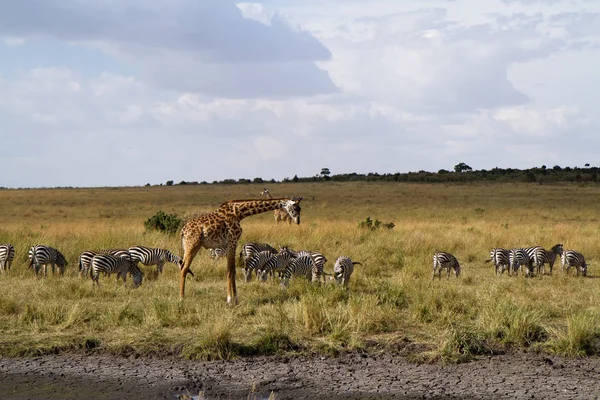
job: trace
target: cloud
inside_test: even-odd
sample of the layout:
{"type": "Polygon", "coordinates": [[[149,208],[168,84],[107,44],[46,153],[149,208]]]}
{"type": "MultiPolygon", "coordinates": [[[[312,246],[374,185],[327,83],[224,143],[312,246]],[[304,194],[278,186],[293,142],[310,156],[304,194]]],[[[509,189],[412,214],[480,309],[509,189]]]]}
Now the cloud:
{"type": "Polygon", "coordinates": [[[273,16],[268,25],[244,17],[241,10],[230,0],[180,0],[152,2],[135,1],[131,2],[119,1],[110,2],[94,1],[83,3],[72,0],[23,0],[18,2],[4,2],[0,4],[0,34],[34,39],[38,38],[55,39],[96,46],[129,63],[159,84],[178,91],[190,81],[197,83],[192,89],[220,96],[243,97],[308,95],[332,92],[336,90],[326,74],[315,65],[315,61],[329,60],[331,52],[309,32],[293,27],[279,15],[273,16]]]}

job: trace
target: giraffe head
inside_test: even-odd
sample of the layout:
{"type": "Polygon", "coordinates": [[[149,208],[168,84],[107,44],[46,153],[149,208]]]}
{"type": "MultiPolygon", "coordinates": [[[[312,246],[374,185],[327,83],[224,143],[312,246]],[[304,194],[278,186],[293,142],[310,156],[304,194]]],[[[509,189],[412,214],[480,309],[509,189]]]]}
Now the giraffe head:
{"type": "Polygon", "coordinates": [[[282,208],[286,210],[289,215],[296,224],[300,224],[300,216],[301,208],[299,204],[303,197],[295,197],[287,200],[282,204],[282,208]]]}

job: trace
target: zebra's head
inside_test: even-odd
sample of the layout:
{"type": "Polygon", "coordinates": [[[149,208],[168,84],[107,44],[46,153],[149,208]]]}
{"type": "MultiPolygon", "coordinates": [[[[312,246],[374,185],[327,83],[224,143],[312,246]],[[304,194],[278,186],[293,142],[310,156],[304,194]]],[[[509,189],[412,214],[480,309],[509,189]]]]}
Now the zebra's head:
{"type": "Polygon", "coordinates": [[[282,204],[282,208],[286,210],[289,215],[296,224],[300,224],[300,216],[301,208],[299,204],[303,197],[295,197],[287,200],[282,204]]]}

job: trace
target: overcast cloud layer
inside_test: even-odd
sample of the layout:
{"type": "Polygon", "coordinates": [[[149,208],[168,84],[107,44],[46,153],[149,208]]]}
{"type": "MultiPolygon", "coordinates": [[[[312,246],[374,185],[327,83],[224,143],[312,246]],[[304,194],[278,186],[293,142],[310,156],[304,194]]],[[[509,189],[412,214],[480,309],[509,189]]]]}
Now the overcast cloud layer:
{"type": "Polygon", "coordinates": [[[0,2],[0,134],[3,144],[1,187],[108,186],[155,184],[169,180],[202,181],[261,177],[265,179],[316,175],[324,166],[334,173],[399,172],[447,169],[462,161],[474,168],[600,165],[600,74],[600,0],[459,0],[453,1],[329,0],[277,0],[237,4],[228,0],[21,0],[0,2]]]}

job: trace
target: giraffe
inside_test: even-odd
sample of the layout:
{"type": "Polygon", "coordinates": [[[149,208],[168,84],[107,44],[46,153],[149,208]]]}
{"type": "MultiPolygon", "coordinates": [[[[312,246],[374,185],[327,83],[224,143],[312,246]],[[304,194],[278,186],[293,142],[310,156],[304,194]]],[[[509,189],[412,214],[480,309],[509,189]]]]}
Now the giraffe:
{"type": "MultiPolygon", "coordinates": [[[[287,221],[289,225],[290,224],[292,223],[292,219],[290,216],[290,214],[283,209],[279,208],[274,210],[274,218],[276,223],[279,223],[281,221],[285,222],[287,221]]],[[[260,194],[260,196],[265,196],[271,200],[272,196],[266,187],[260,194]]]]}
{"type": "Polygon", "coordinates": [[[190,268],[192,261],[202,247],[209,249],[220,248],[226,249],[227,265],[227,287],[228,291],[227,302],[237,304],[237,294],[235,278],[235,258],[237,244],[242,232],[241,220],[249,216],[277,209],[283,209],[289,214],[296,224],[300,224],[300,215],[301,209],[299,204],[302,198],[280,198],[233,200],[225,202],[216,210],[188,220],[184,224],[181,231],[181,241],[183,253],[183,261],[180,271],[180,298],[184,299],[185,287],[185,280],[188,273],[194,276],[190,268]]]}

